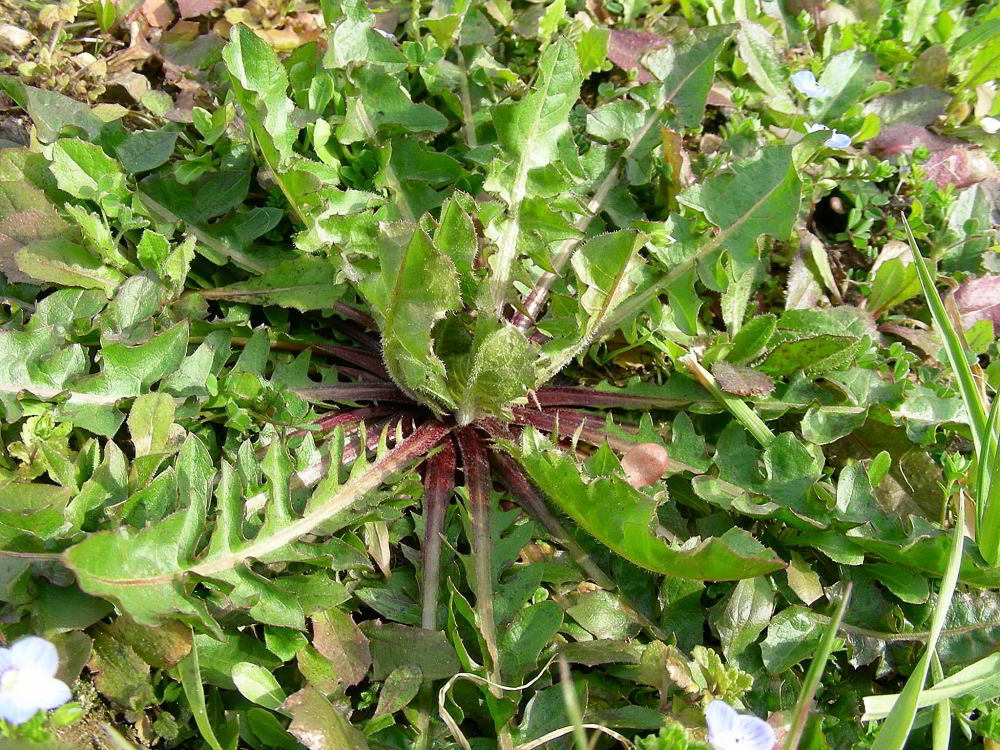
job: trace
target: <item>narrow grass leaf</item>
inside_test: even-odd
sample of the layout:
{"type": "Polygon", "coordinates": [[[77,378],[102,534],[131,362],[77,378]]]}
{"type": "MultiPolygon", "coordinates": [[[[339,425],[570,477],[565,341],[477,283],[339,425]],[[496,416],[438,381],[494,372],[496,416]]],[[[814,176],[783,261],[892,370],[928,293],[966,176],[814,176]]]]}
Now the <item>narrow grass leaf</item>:
{"type": "Polygon", "coordinates": [[[952,547],[946,570],[941,582],[938,599],[933,612],[930,632],[924,652],[886,719],[872,746],[872,750],[902,750],[912,727],[930,664],[930,659],[942,629],[956,587],[964,543],[964,498],[961,493],[958,499],[952,547]]]}

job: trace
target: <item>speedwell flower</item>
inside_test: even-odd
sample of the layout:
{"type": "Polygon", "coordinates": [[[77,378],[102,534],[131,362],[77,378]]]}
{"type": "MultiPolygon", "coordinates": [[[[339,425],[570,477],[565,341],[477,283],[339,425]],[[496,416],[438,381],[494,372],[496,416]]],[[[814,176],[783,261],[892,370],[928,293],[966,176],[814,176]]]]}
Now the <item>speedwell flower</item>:
{"type": "Polygon", "coordinates": [[[819,85],[815,76],[810,70],[801,70],[791,75],[790,79],[792,83],[798,91],[809,98],[822,99],[828,97],[831,92],[826,87],[819,85]]]}
{"type": "Polygon", "coordinates": [[[988,116],[980,119],[980,127],[988,134],[995,134],[1000,132],[1000,119],[988,116]]]}
{"type": "Polygon", "coordinates": [[[831,135],[823,144],[830,148],[844,149],[850,146],[852,142],[850,136],[831,129],[827,126],[822,124],[806,124],[807,132],[812,133],[821,130],[829,131],[831,135]]]}
{"type": "Polygon", "coordinates": [[[39,637],[30,636],[20,639],[8,648],[0,648],[0,718],[13,725],[22,724],[34,716],[37,711],[53,709],[69,701],[72,696],[70,689],[64,682],[55,678],[58,667],[58,652],[53,644],[39,637]]]}
{"type": "Polygon", "coordinates": [[[708,730],[708,741],[714,750],[772,750],[776,742],[776,736],[772,727],[766,722],[755,716],[739,714],[724,701],[715,700],[705,709],[705,714],[708,730]]]}

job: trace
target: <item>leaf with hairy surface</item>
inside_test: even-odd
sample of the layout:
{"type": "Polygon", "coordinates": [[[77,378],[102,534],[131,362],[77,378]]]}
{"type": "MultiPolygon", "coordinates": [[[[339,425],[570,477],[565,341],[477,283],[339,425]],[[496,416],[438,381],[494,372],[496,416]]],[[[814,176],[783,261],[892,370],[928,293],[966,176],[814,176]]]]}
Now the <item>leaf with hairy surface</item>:
{"type": "Polygon", "coordinates": [[[454,408],[455,403],[448,386],[445,366],[435,353],[432,338],[434,324],[448,312],[460,308],[461,299],[455,267],[450,258],[436,249],[425,232],[418,229],[405,245],[390,240],[384,241],[380,274],[371,276],[362,282],[361,289],[380,316],[384,359],[396,382],[438,411],[454,408]]]}
{"type": "Polygon", "coordinates": [[[628,485],[622,478],[615,476],[587,480],[581,474],[576,462],[565,453],[532,442],[529,437],[532,431],[526,431],[525,437],[513,453],[528,475],[556,505],[599,541],[624,558],[648,570],[675,577],[709,580],[735,580],[762,575],[784,568],[786,564],[742,529],[734,527],[720,537],[671,543],[655,535],[656,504],[653,499],[628,485]]]}
{"type": "MultiPolygon", "coordinates": [[[[218,503],[215,526],[207,549],[199,555],[196,544],[206,530],[209,493],[214,474],[211,459],[198,437],[188,437],[178,462],[188,466],[190,479],[178,480],[178,495],[190,500],[187,507],[150,526],[136,530],[127,528],[93,534],[64,553],[63,559],[85,591],[113,600],[140,624],[155,625],[163,618],[180,615],[222,637],[222,631],[209,613],[206,603],[191,592],[188,578],[217,579],[236,588],[236,605],[248,606],[283,625],[295,617],[293,597],[267,579],[260,578],[247,568],[250,561],[276,562],[314,558],[315,554],[298,539],[347,508],[431,449],[450,431],[447,427],[436,424],[421,427],[397,447],[341,485],[327,481],[318,488],[303,517],[290,515],[286,490],[275,487],[276,501],[268,506],[264,525],[253,540],[242,537],[243,496],[233,471],[224,463],[217,493],[218,503]]],[[[324,554],[320,544],[319,558],[324,554]]]]}

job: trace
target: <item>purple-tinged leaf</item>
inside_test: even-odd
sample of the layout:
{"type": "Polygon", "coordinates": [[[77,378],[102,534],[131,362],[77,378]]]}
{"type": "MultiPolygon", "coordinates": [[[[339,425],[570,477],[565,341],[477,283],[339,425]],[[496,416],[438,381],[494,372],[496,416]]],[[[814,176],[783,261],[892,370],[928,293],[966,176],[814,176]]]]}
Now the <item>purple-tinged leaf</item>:
{"type": "Polygon", "coordinates": [[[480,630],[486,645],[492,667],[495,671],[499,666],[493,606],[492,532],[489,498],[489,469],[486,452],[479,436],[473,427],[465,427],[456,434],[461,455],[465,484],[469,500],[469,517],[473,529],[472,550],[475,560],[475,577],[474,586],[480,630]]]}
{"type": "Polygon", "coordinates": [[[954,299],[962,318],[962,325],[967,327],[980,320],[991,320],[995,328],[1000,327],[1000,275],[987,275],[979,278],[973,278],[960,285],[954,294],[954,299]]]}
{"type": "Polygon", "coordinates": [[[329,401],[352,402],[371,400],[383,400],[404,403],[412,403],[412,399],[392,383],[346,383],[342,384],[308,386],[290,389],[294,393],[307,399],[317,401],[329,401]]]}
{"type": "Polygon", "coordinates": [[[424,479],[424,535],[421,549],[422,557],[422,608],[421,625],[424,629],[437,630],[437,604],[440,581],[440,564],[441,534],[443,529],[445,510],[455,486],[456,453],[452,441],[447,441],[442,446],[441,450],[427,462],[424,479]]]}
{"type": "Polygon", "coordinates": [[[627,71],[636,71],[639,83],[649,83],[655,79],[641,63],[643,57],[649,52],[669,46],[671,41],[655,33],[637,31],[610,29],[607,58],[617,66],[627,71]]]}

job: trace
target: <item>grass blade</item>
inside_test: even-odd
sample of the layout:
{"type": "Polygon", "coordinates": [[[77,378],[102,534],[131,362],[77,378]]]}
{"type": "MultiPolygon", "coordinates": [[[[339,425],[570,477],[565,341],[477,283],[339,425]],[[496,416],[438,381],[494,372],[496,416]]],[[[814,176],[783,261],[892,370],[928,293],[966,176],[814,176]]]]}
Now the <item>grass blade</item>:
{"type": "Polygon", "coordinates": [[[851,597],[852,584],[848,583],[840,603],[825,632],[808,670],[795,710],[791,727],[783,745],[783,750],[796,750],[799,746],[811,705],[834,644],[835,637],[851,597]]]}
{"type": "Polygon", "coordinates": [[[960,392],[968,413],[977,455],[982,455],[982,447],[986,434],[986,413],[965,352],[960,340],[931,277],[925,261],[920,253],[911,229],[905,216],[901,216],[912,251],[913,260],[921,286],[934,322],[943,340],[949,361],[956,376],[960,392]]]}
{"type": "Polygon", "coordinates": [[[932,617],[931,628],[925,650],[882,726],[872,746],[872,750],[902,750],[913,724],[920,698],[930,665],[930,658],[940,634],[956,587],[964,545],[964,495],[960,492],[958,498],[952,547],[945,573],[942,579],[937,600],[932,617]]]}
{"type": "Polygon", "coordinates": [[[204,686],[202,680],[199,662],[197,644],[193,642],[190,654],[176,665],[176,671],[189,704],[196,724],[204,740],[212,750],[224,750],[211,725],[205,701],[204,686]]]}
{"type": "Polygon", "coordinates": [[[995,397],[987,424],[983,448],[979,456],[977,482],[977,542],[981,553],[988,563],[993,566],[1000,565],[1000,482],[992,481],[994,471],[997,467],[998,443],[998,427],[1000,427],[1000,398],[995,397]]]}

